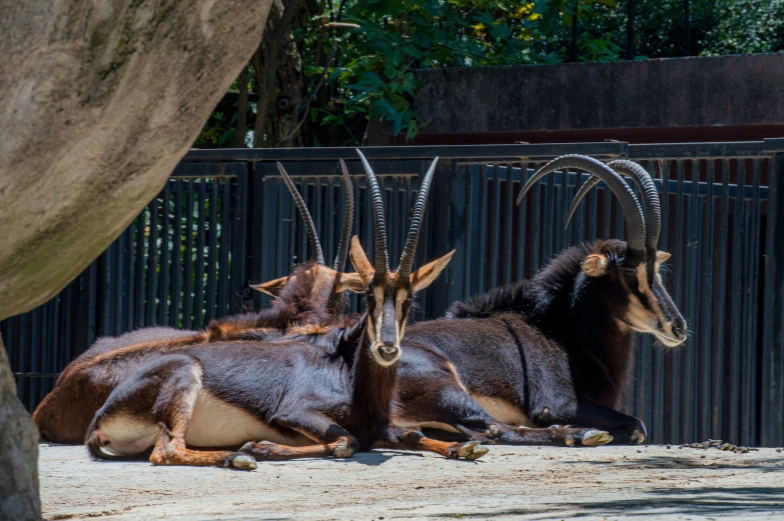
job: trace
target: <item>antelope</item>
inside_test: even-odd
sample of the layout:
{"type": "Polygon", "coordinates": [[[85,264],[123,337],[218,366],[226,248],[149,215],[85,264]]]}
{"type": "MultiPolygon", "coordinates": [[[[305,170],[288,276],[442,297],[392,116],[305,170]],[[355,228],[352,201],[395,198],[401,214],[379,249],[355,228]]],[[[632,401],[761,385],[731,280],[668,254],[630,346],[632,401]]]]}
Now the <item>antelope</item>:
{"type": "Polygon", "coordinates": [[[115,338],[103,337],[64,369],[52,390],[36,408],[33,418],[39,429],[42,439],[60,443],[81,444],[96,412],[120,382],[136,369],[136,365],[125,362],[103,367],[98,372],[90,361],[97,356],[119,349],[135,346],[140,349],[166,351],[191,345],[233,340],[275,340],[295,333],[298,340],[323,341],[332,337],[321,334],[328,325],[341,324],[348,325],[356,322],[356,317],[343,317],[345,302],[343,293],[348,284],[340,285],[340,278],[358,280],[356,274],[338,274],[346,265],[353,221],[354,198],[352,184],[345,163],[340,159],[341,172],[346,189],[345,209],[338,249],[332,268],[326,265],[314,223],[302,198],[279,162],[278,166],[303,218],[314,261],[298,266],[290,276],[254,286],[258,290],[276,297],[270,307],[257,313],[226,317],[211,321],[206,331],[187,331],[165,327],[150,327],[130,332],[115,338]]]}
{"type": "MultiPolygon", "coordinates": [[[[439,422],[441,430],[453,430],[455,423],[463,435],[497,429],[497,421],[541,427],[554,423],[588,426],[608,431],[617,443],[642,443],[647,436],[643,421],[618,411],[632,371],[636,333],[651,334],[667,348],[677,347],[687,339],[687,324],[661,282],[658,269],[671,255],[657,249],[661,223],[659,197],[651,177],[641,166],[629,161],[612,162],[609,166],[587,156],[567,155],[553,160],[537,171],[521,190],[517,204],[536,181],[553,171],[577,167],[604,181],[620,201],[627,228],[628,241],[602,240],[564,250],[532,279],[501,287],[465,302],[454,303],[442,319],[414,324],[408,328],[404,349],[419,346],[440,354],[452,367],[443,368],[434,363],[403,364],[400,373],[400,423],[421,428],[427,422],[439,422]],[[634,179],[642,188],[644,212],[634,193],[613,168],[634,179]],[[442,377],[428,377],[428,396],[421,396],[421,386],[405,384],[418,381],[429,372],[441,372],[442,377]],[[455,411],[462,411],[462,418],[455,420],[455,411]]],[[[575,199],[573,208],[595,183],[591,180],[575,199]]]]}
{"type": "Polygon", "coordinates": [[[284,348],[269,342],[238,341],[180,347],[175,353],[131,346],[104,353],[86,362],[98,368],[131,362],[138,367],[113,390],[94,418],[85,441],[93,457],[106,459],[135,457],[151,448],[150,462],[159,465],[223,466],[246,470],[255,468],[258,460],[280,460],[320,456],[351,457],[355,452],[383,448],[431,451],[450,458],[477,459],[488,451],[477,442],[451,443],[426,438],[422,433],[392,424],[390,411],[401,346],[414,294],[430,285],[450,261],[454,251],[412,272],[413,261],[429,187],[435,168],[435,160],[422,181],[414,208],[411,227],[396,272],[389,269],[382,196],[375,176],[368,174],[374,217],[375,263],[371,265],[356,236],[352,241],[350,258],[358,276],[339,280],[350,291],[366,293],[366,311],[354,326],[343,329],[333,354],[309,342],[287,342],[284,348]],[[207,448],[241,446],[240,450],[194,450],[188,446],[207,448]]]}

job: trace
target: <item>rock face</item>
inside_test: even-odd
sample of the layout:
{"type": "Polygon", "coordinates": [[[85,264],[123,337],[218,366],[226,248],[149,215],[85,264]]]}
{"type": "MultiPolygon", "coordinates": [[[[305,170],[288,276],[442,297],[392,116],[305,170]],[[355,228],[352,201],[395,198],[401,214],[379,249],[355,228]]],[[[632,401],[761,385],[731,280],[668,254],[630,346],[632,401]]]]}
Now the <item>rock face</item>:
{"type": "Polygon", "coordinates": [[[260,42],[272,0],[122,0],[88,1],[0,0],[0,122],[0,319],[27,311],[51,298],[91,262],[119,234],[162,187],[169,174],[195,138],[209,114],[260,42]]]}
{"type": "Polygon", "coordinates": [[[16,397],[16,388],[6,354],[5,348],[0,338],[0,519],[9,519],[21,521],[40,519],[40,502],[38,494],[37,452],[38,432],[30,416],[16,397]]]}
{"type": "MultiPolygon", "coordinates": [[[[272,0],[58,0],[0,0],[0,156],[0,319],[28,311],[52,297],[108,246],[162,187],[173,168],[188,149],[213,108],[259,44],[272,0]]],[[[37,470],[37,430],[16,396],[16,389],[3,345],[0,341],[0,519],[40,519],[37,470]]]]}

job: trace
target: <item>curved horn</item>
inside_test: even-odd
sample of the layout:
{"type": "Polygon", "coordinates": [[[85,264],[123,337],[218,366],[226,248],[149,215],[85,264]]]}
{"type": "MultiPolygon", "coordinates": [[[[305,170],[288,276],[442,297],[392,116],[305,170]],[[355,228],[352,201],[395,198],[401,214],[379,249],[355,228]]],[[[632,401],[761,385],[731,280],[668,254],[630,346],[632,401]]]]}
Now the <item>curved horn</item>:
{"type": "Polygon", "coordinates": [[[353,187],[346,164],[343,159],[339,159],[339,161],[346,192],[345,203],[345,210],[340,241],[338,246],[338,250],[333,267],[334,271],[343,271],[347,260],[350,242],[350,236],[352,231],[354,218],[354,198],[353,187]]]}
{"type": "Polygon", "coordinates": [[[439,157],[435,157],[422,180],[415,204],[410,227],[397,270],[400,277],[408,277],[411,273],[416,249],[418,242],[421,224],[431,183],[439,157]]]}
{"type": "MultiPolygon", "coordinates": [[[[627,160],[615,160],[606,164],[617,172],[628,177],[633,180],[640,190],[643,198],[643,205],[646,228],[646,245],[648,249],[657,250],[661,228],[661,205],[658,192],[653,179],[646,169],[637,163],[627,160]]],[[[602,180],[594,175],[582,185],[572,202],[567,213],[564,229],[567,227],[581,201],[593,187],[602,180]]]]}
{"type": "Polygon", "coordinates": [[[285,170],[280,162],[277,162],[277,167],[287,186],[294,200],[305,223],[309,243],[319,265],[325,265],[325,262],[322,249],[316,230],[315,225],[305,203],[293,182],[285,170]]]}
{"type": "Polygon", "coordinates": [[[618,199],[621,205],[627,227],[628,236],[627,245],[627,258],[629,263],[635,263],[645,258],[645,241],[646,233],[644,216],[637,199],[630,187],[625,183],[620,175],[602,162],[587,156],[572,154],[554,159],[539,169],[522,188],[517,200],[518,206],[524,196],[537,181],[546,175],[557,170],[565,170],[569,168],[578,168],[595,175],[605,182],[618,199]]]}
{"type": "Polygon", "coordinates": [[[368,179],[368,186],[371,193],[371,197],[374,214],[375,250],[374,266],[376,274],[386,274],[389,269],[389,264],[383,200],[382,194],[376,177],[366,158],[358,148],[356,150],[365,169],[368,179]]]}

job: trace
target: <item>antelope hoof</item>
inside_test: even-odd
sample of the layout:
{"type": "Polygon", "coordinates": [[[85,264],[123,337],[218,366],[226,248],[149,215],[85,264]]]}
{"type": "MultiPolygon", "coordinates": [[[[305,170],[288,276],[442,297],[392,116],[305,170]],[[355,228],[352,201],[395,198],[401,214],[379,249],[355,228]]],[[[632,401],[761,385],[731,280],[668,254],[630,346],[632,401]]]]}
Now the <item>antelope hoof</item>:
{"type": "Polygon", "coordinates": [[[274,448],[277,447],[275,443],[264,442],[258,443],[251,441],[242,446],[239,450],[242,453],[249,455],[257,460],[263,460],[270,459],[274,448]]]}
{"type": "Polygon", "coordinates": [[[643,444],[646,438],[645,433],[639,430],[635,429],[632,433],[631,438],[631,444],[643,444]]]}
{"type": "Polygon", "coordinates": [[[582,435],[582,446],[591,447],[604,445],[609,443],[614,439],[609,433],[605,431],[593,430],[589,430],[582,435]]]}
{"type": "Polygon", "coordinates": [[[246,454],[240,454],[232,459],[231,463],[234,468],[240,470],[246,470],[248,471],[257,469],[257,463],[255,459],[251,456],[246,454]]]}
{"type": "Polygon", "coordinates": [[[473,441],[464,443],[459,449],[458,452],[458,458],[461,458],[472,461],[477,459],[485,454],[490,450],[488,448],[480,445],[481,441],[473,441]]]}
{"type": "Polygon", "coordinates": [[[481,445],[474,447],[471,453],[465,457],[466,460],[471,461],[477,460],[489,452],[489,449],[485,446],[481,445]]]}
{"type": "Polygon", "coordinates": [[[348,441],[344,440],[340,440],[337,444],[333,450],[333,456],[340,458],[351,458],[355,454],[355,450],[348,441]]]}

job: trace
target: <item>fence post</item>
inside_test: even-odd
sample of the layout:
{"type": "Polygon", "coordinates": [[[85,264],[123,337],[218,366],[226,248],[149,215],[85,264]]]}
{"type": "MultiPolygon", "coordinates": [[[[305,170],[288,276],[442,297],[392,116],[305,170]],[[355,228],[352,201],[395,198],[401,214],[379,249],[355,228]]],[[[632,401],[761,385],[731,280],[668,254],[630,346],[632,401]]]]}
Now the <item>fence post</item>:
{"type": "Polygon", "coordinates": [[[765,140],[765,150],[771,152],[771,161],[769,171],[769,194],[767,218],[766,246],[764,264],[763,350],[762,352],[761,441],[762,446],[778,446],[784,443],[784,138],[765,140]]]}

